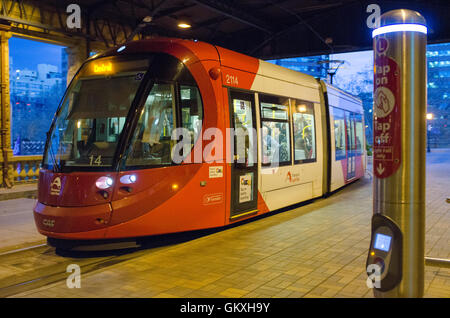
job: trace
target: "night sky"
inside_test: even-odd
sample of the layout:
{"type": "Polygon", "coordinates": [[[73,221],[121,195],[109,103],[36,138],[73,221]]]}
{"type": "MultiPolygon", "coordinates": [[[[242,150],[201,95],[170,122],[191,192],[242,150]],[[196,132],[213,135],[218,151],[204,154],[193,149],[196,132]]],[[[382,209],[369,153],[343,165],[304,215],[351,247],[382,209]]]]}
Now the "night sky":
{"type": "Polygon", "coordinates": [[[64,47],[37,41],[12,37],[9,41],[10,56],[13,60],[13,70],[26,68],[32,70],[37,70],[37,64],[49,64],[57,66],[59,71],[61,71],[61,51],[64,47]]]}

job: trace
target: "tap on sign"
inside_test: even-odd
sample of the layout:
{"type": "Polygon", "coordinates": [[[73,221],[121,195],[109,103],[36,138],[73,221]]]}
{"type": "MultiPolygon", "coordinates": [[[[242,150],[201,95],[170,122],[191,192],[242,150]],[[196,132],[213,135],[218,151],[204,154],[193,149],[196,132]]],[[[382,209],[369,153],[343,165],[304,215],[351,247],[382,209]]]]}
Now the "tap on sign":
{"type": "Polygon", "coordinates": [[[400,115],[401,109],[400,72],[400,68],[394,59],[388,55],[389,51],[389,43],[387,39],[379,36],[376,40],[374,79],[374,145],[373,149],[374,163],[374,173],[377,178],[386,178],[393,174],[398,168],[401,162],[401,119],[400,115]]]}
{"type": "Polygon", "coordinates": [[[376,78],[376,82],[375,84],[379,86],[382,85],[386,85],[388,82],[387,74],[388,75],[390,71],[390,66],[388,65],[382,65],[381,67],[377,67],[375,71],[376,71],[379,76],[377,77],[376,78]]]}

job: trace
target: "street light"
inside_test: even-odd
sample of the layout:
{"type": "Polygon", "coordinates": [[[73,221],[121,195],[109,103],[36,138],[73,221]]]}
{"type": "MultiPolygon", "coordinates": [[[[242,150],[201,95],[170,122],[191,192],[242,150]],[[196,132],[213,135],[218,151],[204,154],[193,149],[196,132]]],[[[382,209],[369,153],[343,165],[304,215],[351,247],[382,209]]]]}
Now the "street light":
{"type": "Polygon", "coordinates": [[[433,114],[431,113],[427,113],[426,116],[427,122],[427,151],[428,153],[431,152],[430,147],[430,136],[431,126],[429,122],[429,121],[433,119],[433,114]]]}
{"type": "Polygon", "coordinates": [[[333,78],[336,74],[337,72],[345,62],[344,60],[333,60],[327,59],[329,60],[321,60],[316,63],[320,65],[325,65],[327,73],[330,77],[330,84],[333,84],[333,78]],[[333,67],[329,64],[337,64],[337,66],[333,67]]]}

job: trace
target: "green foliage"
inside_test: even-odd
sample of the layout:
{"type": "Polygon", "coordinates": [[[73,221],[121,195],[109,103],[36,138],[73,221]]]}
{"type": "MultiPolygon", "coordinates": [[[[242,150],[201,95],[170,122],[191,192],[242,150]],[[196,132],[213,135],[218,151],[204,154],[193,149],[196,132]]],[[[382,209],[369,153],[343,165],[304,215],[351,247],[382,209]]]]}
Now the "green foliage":
{"type": "Polygon", "coordinates": [[[368,156],[372,156],[372,146],[370,144],[366,143],[366,151],[368,156]]]}

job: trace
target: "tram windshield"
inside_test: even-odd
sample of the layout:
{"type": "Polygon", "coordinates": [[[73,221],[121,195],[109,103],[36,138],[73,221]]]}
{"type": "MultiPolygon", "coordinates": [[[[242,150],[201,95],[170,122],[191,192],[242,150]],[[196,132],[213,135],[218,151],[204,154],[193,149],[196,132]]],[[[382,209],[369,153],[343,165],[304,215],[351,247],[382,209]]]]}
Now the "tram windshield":
{"type": "Polygon", "coordinates": [[[44,158],[44,167],[55,170],[65,167],[108,167],[112,165],[119,137],[122,131],[131,105],[149,64],[147,59],[131,59],[126,60],[115,58],[102,58],[86,63],[72,82],[66,93],[50,135],[49,143],[44,158]]]}

